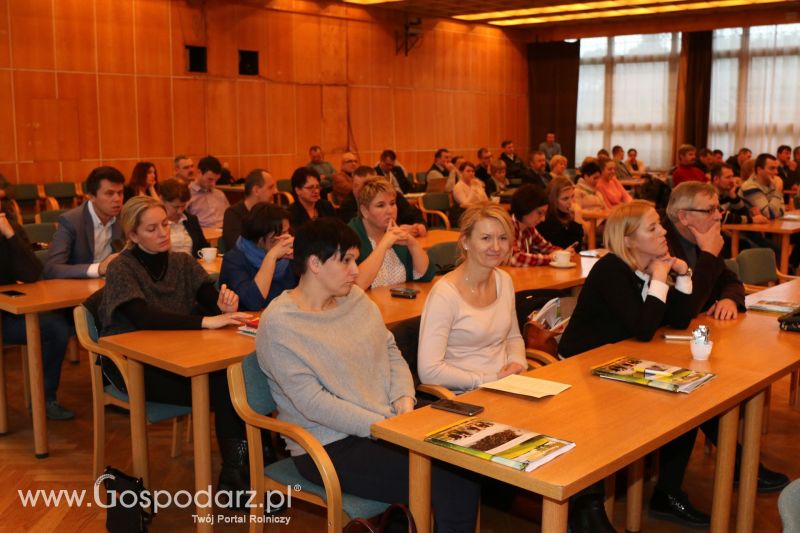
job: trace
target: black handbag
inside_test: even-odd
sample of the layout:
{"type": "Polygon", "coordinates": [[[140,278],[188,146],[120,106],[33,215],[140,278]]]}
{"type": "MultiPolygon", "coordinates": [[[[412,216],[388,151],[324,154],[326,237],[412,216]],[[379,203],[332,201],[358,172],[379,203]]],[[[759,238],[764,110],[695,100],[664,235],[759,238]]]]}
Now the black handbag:
{"type": "Polygon", "coordinates": [[[142,495],[146,490],[143,483],[143,479],[130,476],[114,468],[107,466],[104,471],[104,486],[108,494],[108,501],[106,521],[106,529],[112,533],[146,533],[154,515],[146,510],[142,505],[142,495]],[[134,494],[135,498],[129,494],[134,494]]]}
{"type": "Polygon", "coordinates": [[[778,317],[779,324],[781,329],[785,331],[792,331],[796,332],[800,331],[800,311],[794,311],[778,317]]]}

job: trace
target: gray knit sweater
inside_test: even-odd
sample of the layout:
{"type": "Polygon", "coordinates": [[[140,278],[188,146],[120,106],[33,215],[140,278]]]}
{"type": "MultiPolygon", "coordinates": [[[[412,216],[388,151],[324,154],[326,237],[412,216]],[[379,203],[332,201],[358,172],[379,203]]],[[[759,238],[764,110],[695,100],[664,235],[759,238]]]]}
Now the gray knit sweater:
{"type": "MultiPolygon", "coordinates": [[[[304,427],[324,445],[340,440],[349,436],[370,437],[370,424],[394,416],[392,403],[403,396],[415,397],[411,373],[377,307],[360,288],[354,286],[348,296],[337,299],[337,306],[317,313],[299,310],[288,290],[273,301],[262,315],[256,341],[258,362],[268,378],[279,412],[278,418],[304,427]]],[[[305,453],[295,442],[287,440],[287,447],[293,456],[305,453]]]]}

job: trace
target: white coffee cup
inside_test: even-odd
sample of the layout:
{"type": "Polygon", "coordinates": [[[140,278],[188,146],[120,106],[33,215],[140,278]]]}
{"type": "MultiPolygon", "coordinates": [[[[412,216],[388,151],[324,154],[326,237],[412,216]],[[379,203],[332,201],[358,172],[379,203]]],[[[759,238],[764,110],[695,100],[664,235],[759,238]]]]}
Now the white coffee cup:
{"type": "Polygon", "coordinates": [[[707,344],[702,342],[699,343],[693,342],[690,343],[690,347],[693,359],[697,360],[702,361],[708,360],[713,347],[713,341],[709,341],[707,344]]]}
{"type": "Polygon", "coordinates": [[[198,256],[208,263],[211,263],[215,261],[218,252],[217,248],[211,247],[206,247],[198,251],[198,256]]]}
{"type": "Polygon", "coordinates": [[[553,252],[553,263],[557,265],[567,265],[570,263],[571,253],[567,250],[561,250],[553,252]]]}

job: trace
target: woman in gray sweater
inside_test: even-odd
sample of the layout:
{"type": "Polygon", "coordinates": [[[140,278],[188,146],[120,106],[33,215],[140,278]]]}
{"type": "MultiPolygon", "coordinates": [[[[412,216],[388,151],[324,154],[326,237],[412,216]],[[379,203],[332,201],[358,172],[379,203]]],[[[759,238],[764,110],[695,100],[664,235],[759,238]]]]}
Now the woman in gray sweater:
{"type": "MultiPolygon", "coordinates": [[[[375,305],[355,283],[360,242],[355,232],[336,219],[311,221],[298,229],[295,239],[293,265],[300,278],[298,287],[277,297],[262,315],[256,342],[259,363],[269,380],[281,419],[304,427],[322,443],[336,468],[343,491],[362,497],[389,502],[408,502],[408,455],[406,450],[370,438],[370,424],[413,410],[414,388],[410,371],[375,305]]],[[[478,485],[453,469],[434,464],[432,472],[432,499],[438,531],[474,531],[479,495],[478,485]]],[[[323,483],[313,461],[295,442],[286,441],[300,474],[316,483],[323,483]]]]}

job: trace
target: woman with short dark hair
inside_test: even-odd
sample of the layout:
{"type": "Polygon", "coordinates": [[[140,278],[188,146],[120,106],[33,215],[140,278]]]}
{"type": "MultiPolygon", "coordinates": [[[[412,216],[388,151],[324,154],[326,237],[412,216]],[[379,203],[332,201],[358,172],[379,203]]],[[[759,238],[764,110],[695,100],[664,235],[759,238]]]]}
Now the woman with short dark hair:
{"type": "Polygon", "coordinates": [[[548,198],[542,189],[529,183],[519,188],[513,195],[511,201],[511,211],[514,230],[514,241],[509,265],[521,267],[547,265],[552,261],[552,253],[562,249],[548,241],[537,231],[536,226],[543,222],[546,216],[548,208],[548,198]]]}
{"type": "Polygon", "coordinates": [[[182,181],[175,178],[170,178],[159,184],[159,198],[166,211],[170,226],[171,252],[184,252],[196,258],[200,249],[212,246],[205,237],[197,217],[185,211],[191,196],[188,186],[182,181]]]}
{"type": "Polygon", "coordinates": [[[291,184],[295,201],[288,207],[290,224],[293,229],[310,220],[315,220],[320,217],[331,217],[335,215],[335,210],[332,204],[325,199],[321,199],[321,181],[319,173],[313,168],[307,167],[299,167],[292,173],[291,184]]]}

